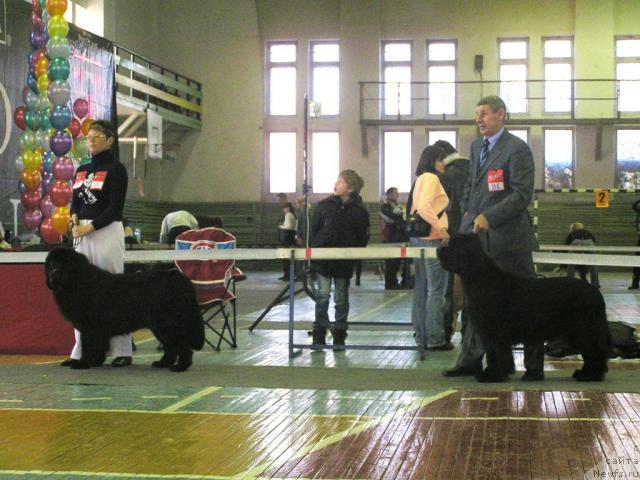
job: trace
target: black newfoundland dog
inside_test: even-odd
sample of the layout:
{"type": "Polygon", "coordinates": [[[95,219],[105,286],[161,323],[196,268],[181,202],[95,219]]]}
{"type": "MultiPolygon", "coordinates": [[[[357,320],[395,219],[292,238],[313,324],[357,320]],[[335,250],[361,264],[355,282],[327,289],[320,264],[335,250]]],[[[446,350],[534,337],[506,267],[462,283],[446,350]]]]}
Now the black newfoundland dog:
{"type": "MultiPolygon", "coordinates": [[[[511,346],[518,343],[539,343],[559,336],[583,355],[584,366],[572,374],[578,381],[602,381],[606,373],[608,354],[611,348],[611,341],[606,319],[605,303],[598,289],[583,281],[569,278],[523,279],[500,270],[483,250],[478,237],[474,235],[459,235],[451,238],[449,245],[437,248],[437,255],[444,269],[459,274],[463,283],[470,321],[474,323],[486,351],[487,368],[477,377],[479,381],[490,382],[506,380],[513,364],[511,346]]],[[[544,370],[541,363],[539,371],[544,370]]]]}
{"type": "Polygon", "coordinates": [[[45,266],[46,284],[53,292],[57,304],[62,314],[81,334],[82,358],[71,364],[71,368],[87,368],[101,365],[104,361],[110,337],[135,331],[142,328],[149,328],[164,346],[164,356],[151,364],[157,368],[168,368],[172,371],[186,371],[192,363],[193,349],[199,350],[203,347],[205,334],[202,316],[197,302],[194,288],[190,281],[177,271],[156,271],[128,274],[112,274],[90,264],[86,257],[70,248],[56,247],[47,256],[45,266]]]}

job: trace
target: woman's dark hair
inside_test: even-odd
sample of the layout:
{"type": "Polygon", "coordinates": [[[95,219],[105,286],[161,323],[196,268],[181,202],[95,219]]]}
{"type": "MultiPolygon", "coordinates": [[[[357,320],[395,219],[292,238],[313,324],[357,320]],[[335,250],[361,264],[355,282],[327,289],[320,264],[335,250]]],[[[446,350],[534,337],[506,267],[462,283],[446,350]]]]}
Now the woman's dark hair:
{"type": "Polygon", "coordinates": [[[283,208],[288,208],[290,212],[294,215],[295,218],[298,218],[297,217],[294,206],[293,205],[291,202],[286,202],[283,206],[283,208]]]}
{"type": "Polygon", "coordinates": [[[89,130],[96,130],[104,134],[108,138],[115,138],[115,132],[114,128],[110,122],[105,120],[97,120],[92,122],[89,130]]]}
{"type": "Polygon", "coordinates": [[[415,172],[415,176],[419,176],[426,172],[433,173],[439,175],[439,173],[435,168],[435,163],[439,160],[443,160],[447,156],[445,150],[438,146],[434,145],[430,145],[423,150],[417,167],[415,172]]]}

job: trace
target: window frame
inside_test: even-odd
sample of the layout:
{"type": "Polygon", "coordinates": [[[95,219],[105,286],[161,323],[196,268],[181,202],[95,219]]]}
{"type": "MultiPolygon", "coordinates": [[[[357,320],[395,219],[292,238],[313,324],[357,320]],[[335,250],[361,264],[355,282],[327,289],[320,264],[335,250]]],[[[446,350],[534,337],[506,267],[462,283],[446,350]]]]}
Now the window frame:
{"type": "Polygon", "coordinates": [[[498,82],[498,94],[507,104],[507,112],[509,115],[514,114],[529,114],[531,110],[529,105],[530,87],[528,80],[529,76],[530,41],[528,37],[497,37],[498,70],[497,74],[498,82]],[[525,84],[525,110],[516,112],[512,110],[512,108],[502,94],[502,87],[503,81],[501,78],[501,67],[505,65],[525,65],[525,78],[523,81],[525,84]],[[524,59],[501,59],[500,48],[503,42],[526,42],[526,55],[524,59]]]}
{"type": "Polygon", "coordinates": [[[308,81],[309,100],[315,100],[314,91],[314,71],[316,67],[336,67],[338,70],[338,112],[334,114],[323,114],[321,109],[319,117],[328,118],[335,118],[340,116],[341,112],[341,100],[342,94],[340,86],[340,73],[341,75],[340,60],[341,56],[340,51],[340,40],[311,40],[309,43],[309,49],[308,56],[309,60],[308,81]],[[317,45],[338,45],[338,61],[326,61],[318,62],[313,60],[313,48],[317,45]]]}
{"type": "MultiPolygon", "coordinates": [[[[385,168],[386,162],[385,150],[386,133],[410,133],[410,151],[411,153],[410,158],[409,185],[411,185],[415,169],[417,165],[413,163],[417,161],[414,157],[414,148],[415,133],[413,128],[402,128],[386,127],[381,129],[380,142],[380,153],[379,176],[380,180],[379,191],[380,196],[386,194],[385,184],[386,182],[385,168]]],[[[410,190],[406,192],[399,190],[399,195],[407,195],[410,190]]]]}
{"type": "Polygon", "coordinates": [[[542,46],[543,75],[545,75],[543,86],[543,97],[544,97],[542,110],[545,115],[564,115],[575,112],[575,86],[574,82],[575,78],[575,40],[573,36],[542,36],[542,46]],[[547,64],[568,64],[570,67],[570,77],[569,81],[571,86],[570,92],[570,106],[568,110],[562,111],[547,110],[546,100],[547,98],[547,90],[546,67],[547,64]],[[545,41],[555,41],[553,40],[570,41],[571,45],[571,52],[570,57],[545,57],[545,41]]]}
{"type": "Polygon", "coordinates": [[[380,50],[381,66],[380,74],[382,80],[380,94],[381,102],[380,107],[380,112],[381,118],[389,118],[410,117],[414,115],[413,101],[413,86],[411,82],[413,81],[413,61],[414,57],[413,40],[408,39],[404,40],[381,40],[381,52],[380,50]],[[400,102],[398,102],[397,109],[397,113],[386,113],[386,99],[385,95],[386,75],[386,69],[389,67],[408,67],[410,72],[409,87],[409,109],[408,113],[401,113],[400,102]],[[385,46],[391,44],[408,44],[410,49],[410,59],[407,61],[385,60],[385,46]]]}
{"type": "Polygon", "coordinates": [[[542,178],[542,184],[544,189],[549,189],[564,188],[573,189],[575,188],[576,174],[576,130],[575,126],[554,126],[546,127],[546,126],[542,128],[542,155],[543,159],[542,178]],[[571,185],[568,187],[549,187],[546,183],[545,173],[547,164],[546,163],[546,131],[564,131],[568,130],[572,132],[572,153],[571,166],[572,172],[571,185]]]}
{"type": "Polygon", "coordinates": [[[296,75],[296,86],[298,82],[298,65],[299,53],[298,42],[295,40],[269,40],[265,42],[265,100],[264,111],[265,117],[276,118],[295,118],[298,114],[299,107],[298,104],[298,89],[296,88],[295,103],[295,109],[294,113],[287,115],[273,115],[270,110],[271,104],[271,70],[274,68],[282,68],[291,67],[295,69],[296,75]],[[270,57],[270,48],[275,45],[294,45],[296,50],[296,59],[292,62],[271,62],[270,57]]]}
{"type": "MultiPolygon", "coordinates": [[[[636,110],[620,110],[620,100],[618,96],[619,88],[619,82],[617,69],[619,64],[628,63],[640,65],[640,55],[635,57],[617,57],[617,42],[623,40],[640,40],[640,35],[616,35],[614,38],[614,57],[615,61],[614,68],[614,73],[613,78],[617,79],[614,85],[614,97],[616,100],[616,114],[635,114],[640,112],[640,107],[636,110]]],[[[640,95],[640,79],[638,79],[638,91],[639,89],[638,95],[640,95]]]]}
{"type": "MultiPolygon", "coordinates": [[[[640,137],[640,126],[634,125],[628,125],[624,126],[614,126],[614,144],[613,148],[614,152],[614,187],[617,188],[624,189],[620,185],[620,171],[618,163],[618,132],[622,130],[634,130],[639,131],[639,139],[640,137]]],[[[637,183],[640,184],[640,179],[637,183]]]]}
{"type": "Polygon", "coordinates": [[[430,113],[429,110],[430,86],[430,67],[441,66],[450,66],[454,67],[454,82],[458,81],[458,42],[457,37],[453,39],[427,39],[426,42],[425,58],[426,70],[427,86],[426,99],[427,97],[426,114],[427,117],[438,117],[442,116],[443,118],[447,115],[452,116],[456,116],[458,112],[458,102],[459,98],[458,91],[458,84],[454,83],[454,98],[453,113],[430,113]],[[429,45],[437,43],[452,43],[454,46],[454,60],[429,60],[429,45]]]}

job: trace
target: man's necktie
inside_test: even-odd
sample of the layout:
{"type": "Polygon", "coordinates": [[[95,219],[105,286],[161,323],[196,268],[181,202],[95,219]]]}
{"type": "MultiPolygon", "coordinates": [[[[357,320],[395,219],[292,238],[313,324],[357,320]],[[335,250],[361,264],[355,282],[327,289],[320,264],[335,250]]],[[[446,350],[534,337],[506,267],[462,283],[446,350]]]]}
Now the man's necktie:
{"type": "Polygon", "coordinates": [[[483,142],[483,146],[481,151],[479,164],[481,168],[482,167],[488,157],[489,153],[489,147],[490,143],[488,139],[486,137],[483,142]]]}

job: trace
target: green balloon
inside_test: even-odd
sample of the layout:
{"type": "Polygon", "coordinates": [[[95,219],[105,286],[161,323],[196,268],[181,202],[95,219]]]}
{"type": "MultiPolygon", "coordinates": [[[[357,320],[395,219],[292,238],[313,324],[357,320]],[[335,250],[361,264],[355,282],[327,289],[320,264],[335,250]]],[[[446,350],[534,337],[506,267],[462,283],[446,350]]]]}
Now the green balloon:
{"type": "Polygon", "coordinates": [[[39,118],[40,122],[40,128],[44,130],[48,130],[52,128],[53,128],[49,120],[50,108],[48,107],[46,108],[40,112],[39,118]]]}
{"type": "Polygon", "coordinates": [[[24,117],[25,122],[30,129],[33,130],[37,130],[39,126],[39,119],[37,113],[32,110],[26,110],[24,117]]]}
{"type": "Polygon", "coordinates": [[[49,65],[49,70],[48,75],[50,80],[54,81],[65,80],[69,77],[70,69],[69,63],[66,58],[58,57],[52,60],[49,65]]]}
{"type": "Polygon", "coordinates": [[[18,143],[21,150],[30,150],[34,149],[35,141],[35,133],[31,130],[27,129],[19,136],[18,143]]]}

